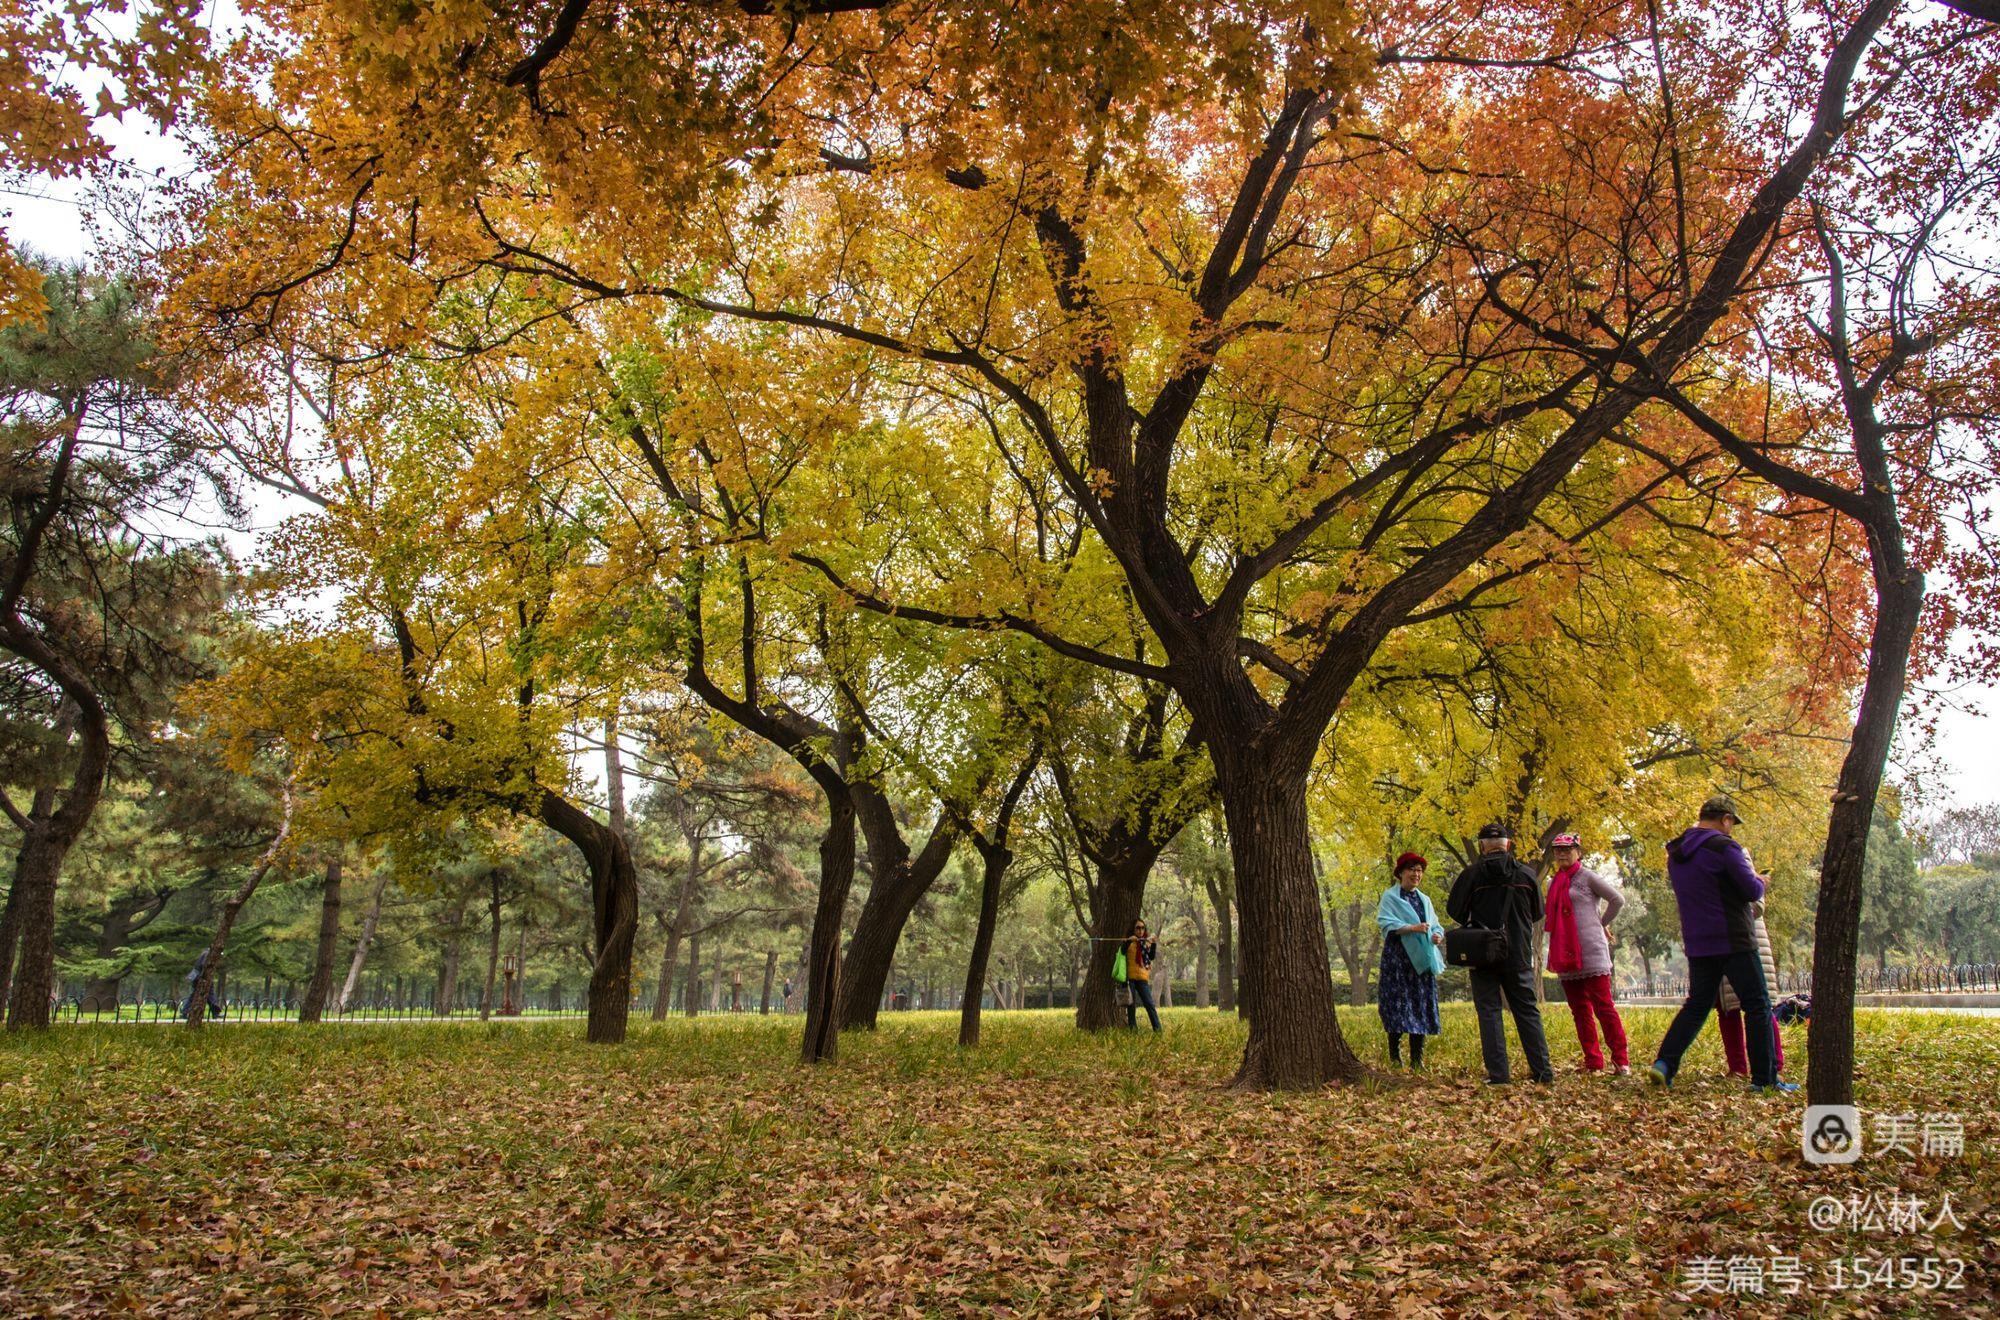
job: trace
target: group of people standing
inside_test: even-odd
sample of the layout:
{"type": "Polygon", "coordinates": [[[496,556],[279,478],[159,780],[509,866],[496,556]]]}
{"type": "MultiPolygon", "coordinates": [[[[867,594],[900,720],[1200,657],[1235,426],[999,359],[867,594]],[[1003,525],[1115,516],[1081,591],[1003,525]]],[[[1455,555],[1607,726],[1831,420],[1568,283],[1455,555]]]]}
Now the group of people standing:
{"type": "MultiPolygon", "coordinates": [[[[1495,822],[1477,831],[1477,855],[1455,878],[1444,911],[1462,930],[1502,933],[1503,952],[1468,966],[1488,1085],[1506,1085],[1511,1078],[1502,1007],[1511,1015],[1533,1080],[1546,1083],[1554,1076],[1539,1006],[1533,926],[1543,921],[1547,938],[1546,969],[1558,978],[1575,1023],[1586,1072],[1631,1073],[1628,1038],[1612,992],[1612,926],[1625,904],[1619,889],[1583,865],[1581,841],[1572,833],[1551,840],[1546,890],[1514,853],[1510,830],[1495,822]]],[[[1697,823],[1668,845],[1667,870],[1679,910],[1690,992],[1661,1044],[1648,1079],[1669,1086],[1711,1011],[1722,1010],[1722,1030],[1731,1073],[1746,1072],[1757,1090],[1795,1090],[1777,1077],[1783,1059],[1768,989],[1775,973],[1761,916],[1766,885],[1733,835],[1741,820],[1731,799],[1717,796],[1702,804],[1697,823]]],[[[1380,898],[1377,917],[1384,936],[1379,975],[1379,1010],[1392,1062],[1401,1064],[1407,1036],[1410,1067],[1421,1067],[1426,1039],[1440,1033],[1437,979],[1446,967],[1447,934],[1422,886],[1429,862],[1416,852],[1405,852],[1394,861],[1394,881],[1380,898]]]]}

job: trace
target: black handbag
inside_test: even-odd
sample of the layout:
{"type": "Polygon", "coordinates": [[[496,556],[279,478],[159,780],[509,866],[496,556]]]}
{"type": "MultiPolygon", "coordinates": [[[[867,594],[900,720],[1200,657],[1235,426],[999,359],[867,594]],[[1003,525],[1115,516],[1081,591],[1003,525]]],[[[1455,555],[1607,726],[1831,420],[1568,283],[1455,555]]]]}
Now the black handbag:
{"type": "Polygon", "coordinates": [[[1445,932],[1445,958],[1447,965],[1483,969],[1503,967],[1508,961],[1510,945],[1506,930],[1477,927],[1461,927],[1445,932]]]}

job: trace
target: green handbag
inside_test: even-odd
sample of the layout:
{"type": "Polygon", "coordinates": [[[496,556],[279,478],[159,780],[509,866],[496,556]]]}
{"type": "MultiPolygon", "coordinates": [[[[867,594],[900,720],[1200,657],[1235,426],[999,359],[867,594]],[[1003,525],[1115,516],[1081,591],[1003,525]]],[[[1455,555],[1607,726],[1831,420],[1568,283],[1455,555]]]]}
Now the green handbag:
{"type": "Polygon", "coordinates": [[[1115,957],[1111,973],[1114,983],[1122,984],[1127,982],[1128,978],[1127,960],[1125,951],[1122,944],[1115,957]]]}

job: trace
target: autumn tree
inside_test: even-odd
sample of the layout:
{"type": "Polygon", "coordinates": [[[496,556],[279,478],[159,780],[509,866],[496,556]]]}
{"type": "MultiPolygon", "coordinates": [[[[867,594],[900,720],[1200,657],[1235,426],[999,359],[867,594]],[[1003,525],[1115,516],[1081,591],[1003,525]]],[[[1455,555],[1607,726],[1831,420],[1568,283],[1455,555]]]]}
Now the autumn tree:
{"type": "MultiPolygon", "coordinates": [[[[1862,592],[1840,591],[1843,564],[1801,573],[1803,596],[1858,638],[1868,660],[1850,743],[1831,796],[1814,927],[1814,1000],[1807,1093],[1814,1104],[1850,1103],[1853,1097],[1853,993],[1866,889],[1868,847],[1888,757],[1915,664],[1932,667],[1957,624],[1991,630],[1995,602],[1987,499],[2000,473],[1993,423],[2000,418],[2000,288],[1989,259],[2000,196],[2000,91],[1989,77],[2000,32],[1992,23],[1952,18],[1922,28],[1884,57],[1883,86],[1907,110],[1867,115],[1840,146],[1839,169],[1814,184],[1795,269],[1796,296],[1770,304],[1733,360],[1718,363],[1715,379],[1662,389],[1668,400],[1747,470],[1788,498],[1772,537],[1788,539],[1813,510],[1862,533],[1864,550],[1847,563],[1866,572],[1862,592]],[[1953,588],[1944,598],[1929,597],[1926,571],[1944,570],[1953,588]]],[[[1991,21],[1990,6],[1953,6],[1991,21]]]]}
{"type": "Polygon", "coordinates": [[[200,455],[155,366],[134,288],[126,282],[65,270],[45,277],[45,317],[0,329],[0,428],[9,514],[0,542],[0,656],[4,656],[7,732],[20,772],[9,786],[29,793],[24,806],[0,794],[0,807],[19,833],[13,880],[0,926],[0,985],[12,970],[9,1027],[45,1026],[48,1020],[57,884],[65,861],[97,809],[118,744],[142,745],[166,713],[177,681],[201,671],[198,648],[223,594],[223,575],[209,549],[161,535],[155,515],[193,497],[204,481],[200,455]]]}

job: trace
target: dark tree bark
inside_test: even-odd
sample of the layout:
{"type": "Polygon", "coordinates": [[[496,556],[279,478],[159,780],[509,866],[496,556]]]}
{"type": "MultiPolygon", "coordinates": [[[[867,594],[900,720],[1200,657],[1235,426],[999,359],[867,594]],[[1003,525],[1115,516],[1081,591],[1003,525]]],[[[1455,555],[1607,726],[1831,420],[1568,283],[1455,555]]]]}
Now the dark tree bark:
{"type": "Polygon", "coordinates": [[[7,1027],[12,1030],[48,1027],[54,983],[55,898],[63,863],[94,813],[109,764],[110,744],[107,715],[82,672],[50,648],[38,635],[14,622],[10,613],[0,620],[0,647],[30,663],[61,686],[65,697],[56,728],[76,740],[76,758],[66,792],[40,786],[26,816],[1,795],[0,802],[21,832],[8,908],[13,915],[14,966],[7,1007],[7,1027]]]}
{"type": "Polygon", "coordinates": [[[199,1029],[204,1023],[212,986],[220,996],[223,975],[221,965],[225,944],[242,909],[275,864],[289,841],[294,806],[291,787],[288,783],[284,789],[282,814],[278,830],[244,882],[223,905],[216,930],[207,948],[198,977],[189,997],[186,1024],[191,1029],[199,1029]]]}
{"type": "Polygon", "coordinates": [[[583,856],[589,868],[593,913],[594,959],[587,995],[588,1001],[586,1039],[593,1043],[617,1043],[624,1039],[632,994],[631,965],[638,918],[637,876],[624,837],[552,790],[540,789],[539,814],[542,821],[571,842],[583,856]]]}
{"type": "Polygon", "coordinates": [[[1821,873],[1813,952],[1813,1012],[1808,1025],[1807,1097],[1812,1104],[1852,1104],[1854,1071],[1853,1020],[1857,958],[1868,836],[1907,681],[1909,653],[1920,624],[1925,593],[1923,574],[1901,562],[1899,534],[1894,555],[1876,555],[1877,613],[1870,641],[1869,670],[1849,749],[1836,788],[1821,873]]]}
{"type": "Polygon", "coordinates": [[[336,851],[327,860],[322,888],[322,904],[313,972],[298,1012],[298,1020],[302,1023],[320,1022],[331,994],[339,943],[342,903],[343,857],[336,851]]]}
{"type": "Polygon", "coordinates": [[[963,1047],[975,1046],[979,1043],[981,1024],[981,987],[985,982],[999,909],[1005,870],[1012,860],[1012,853],[1003,847],[982,851],[982,877],[979,912],[973,945],[969,956],[965,990],[961,1006],[958,1043],[963,1047]]]}
{"type": "Polygon", "coordinates": [[[1007,870],[1014,856],[1008,845],[1011,825],[1017,806],[1040,761],[1041,747],[1033,744],[1005,794],[989,830],[982,830],[969,820],[959,821],[983,860],[979,915],[968,963],[965,994],[962,1001],[959,1040],[960,1047],[976,1046],[980,1037],[980,987],[985,981],[1007,870]]]}
{"type": "MultiPolygon", "coordinates": [[[[95,943],[94,955],[100,962],[115,959],[133,936],[146,928],[164,908],[173,891],[168,890],[117,896],[111,902],[95,943]]],[[[123,976],[114,974],[89,978],[81,1003],[84,1011],[116,1011],[119,1007],[123,976]]]]}
{"type": "Polygon", "coordinates": [[[958,833],[948,816],[941,816],[918,855],[911,856],[886,795],[874,783],[860,782],[851,787],[858,823],[867,840],[870,887],[847,946],[843,968],[842,1028],[873,1029],[902,932],[912,912],[948,864],[958,833]]]}
{"type": "Polygon", "coordinates": [[[1218,774],[1235,872],[1242,887],[1240,902],[1244,930],[1242,980],[1250,1011],[1250,1040],[1235,1083],[1251,1089],[1296,1088],[1359,1078],[1365,1071],[1337,1027],[1321,907],[1310,849],[1303,775],[1292,775],[1260,757],[1218,756],[1218,774]],[[1260,883],[1241,883],[1254,874],[1260,883]]]}
{"type": "Polygon", "coordinates": [[[778,953],[774,950],[767,950],[759,1008],[760,1015],[768,1016],[771,1008],[772,995],[778,960],[778,953]]]}
{"type": "Polygon", "coordinates": [[[841,922],[854,875],[856,847],[854,803],[843,782],[837,789],[829,783],[821,784],[828,797],[829,824],[820,844],[821,876],[820,889],[810,940],[810,956],[806,980],[806,1020],[802,1057],[807,1063],[836,1060],[838,1048],[841,964],[839,943],[841,922]]]}

